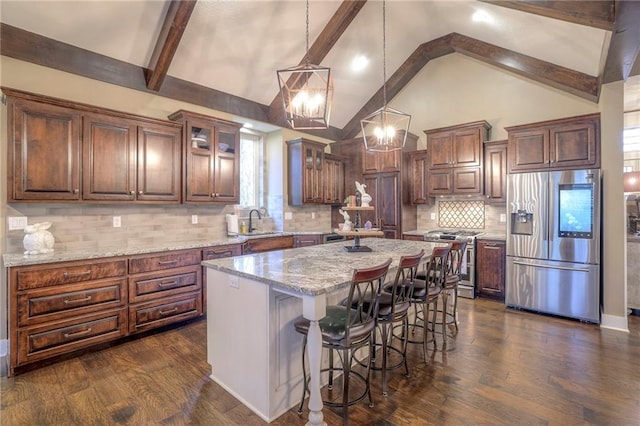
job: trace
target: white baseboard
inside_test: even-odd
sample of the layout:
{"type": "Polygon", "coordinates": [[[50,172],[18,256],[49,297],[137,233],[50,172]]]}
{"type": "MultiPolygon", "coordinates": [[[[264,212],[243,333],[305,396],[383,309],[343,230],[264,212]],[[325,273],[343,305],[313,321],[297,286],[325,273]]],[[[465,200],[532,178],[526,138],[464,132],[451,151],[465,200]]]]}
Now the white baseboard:
{"type": "Polygon", "coordinates": [[[615,330],[629,333],[627,317],[625,316],[619,317],[621,316],[610,315],[606,314],[602,314],[600,327],[603,328],[615,330]]]}

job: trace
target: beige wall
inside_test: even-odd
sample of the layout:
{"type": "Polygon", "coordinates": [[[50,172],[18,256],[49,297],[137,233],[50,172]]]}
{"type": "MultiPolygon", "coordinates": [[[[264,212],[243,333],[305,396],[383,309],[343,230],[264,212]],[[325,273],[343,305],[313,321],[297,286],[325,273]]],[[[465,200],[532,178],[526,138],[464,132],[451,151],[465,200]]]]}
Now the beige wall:
{"type": "Polygon", "coordinates": [[[490,140],[506,140],[507,134],[503,127],[597,112],[599,106],[591,102],[521,77],[460,54],[451,54],[429,62],[416,76],[410,85],[406,86],[391,102],[391,106],[405,112],[412,114],[411,132],[420,136],[419,145],[423,149],[426,145],[424,130],[486,119],[492,125],[490,140]]]}

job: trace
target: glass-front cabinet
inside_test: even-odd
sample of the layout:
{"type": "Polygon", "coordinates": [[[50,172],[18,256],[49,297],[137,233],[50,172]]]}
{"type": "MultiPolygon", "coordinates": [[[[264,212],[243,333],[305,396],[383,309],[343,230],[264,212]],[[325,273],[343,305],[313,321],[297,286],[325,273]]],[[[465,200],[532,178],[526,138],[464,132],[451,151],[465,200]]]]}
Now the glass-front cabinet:
{"type": "Polygon", "coordinates": [[[171,120],[182,121],[184,130],[184,159],[183,163],[184,191],[184,200],[188,203],[205,203],[210,202],[239,203],[239,124],[221,120],[195,113],[180,110],[169,117],[171,120]]]}

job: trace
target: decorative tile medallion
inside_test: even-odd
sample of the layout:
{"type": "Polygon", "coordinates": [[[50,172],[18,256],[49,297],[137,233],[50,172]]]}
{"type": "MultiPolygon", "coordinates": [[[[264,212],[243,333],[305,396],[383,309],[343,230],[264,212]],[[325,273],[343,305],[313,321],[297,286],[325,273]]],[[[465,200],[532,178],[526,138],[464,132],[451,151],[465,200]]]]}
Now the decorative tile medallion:
{"type": "Polygon", "coordinates": [[[484,201],[439,201],[438,207],[439,213],[439,226],[446,228],[484,229],[485,225],[484,201]]]}

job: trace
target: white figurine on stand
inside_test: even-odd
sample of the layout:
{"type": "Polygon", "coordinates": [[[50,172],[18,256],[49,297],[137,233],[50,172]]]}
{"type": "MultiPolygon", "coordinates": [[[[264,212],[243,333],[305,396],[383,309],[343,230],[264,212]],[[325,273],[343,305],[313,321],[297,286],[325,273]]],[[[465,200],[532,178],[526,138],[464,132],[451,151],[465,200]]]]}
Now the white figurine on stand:
{"type": "Polygon", "coordinates": [[[339,213],[342,215],[345,222],[344,223],[341,230],[344,231],[351,231],[352,229],[352,221],[351,223],[350,218],[349,214],[341,209],[339,209],[339,213]]]}
{"type": "Polygon", "coordinates": [[[26,226],[24,229],[25,236],[23,240],[24,252],[25,255],[30,255],[50,253],[54,251],[53,247],[55,242],[53,235],[48,230],[52,224],[49,221],[26,226]]]}
{"type": "Polygon", "coordinates": [[[357,190],[361,195],[361,207],[369,207],[369,203],[372,201],[372,197],[368,194],[366,192],[365,187],[366,189],[366,184],[360,184],[357,180],[355,183],[357,190]]]}

